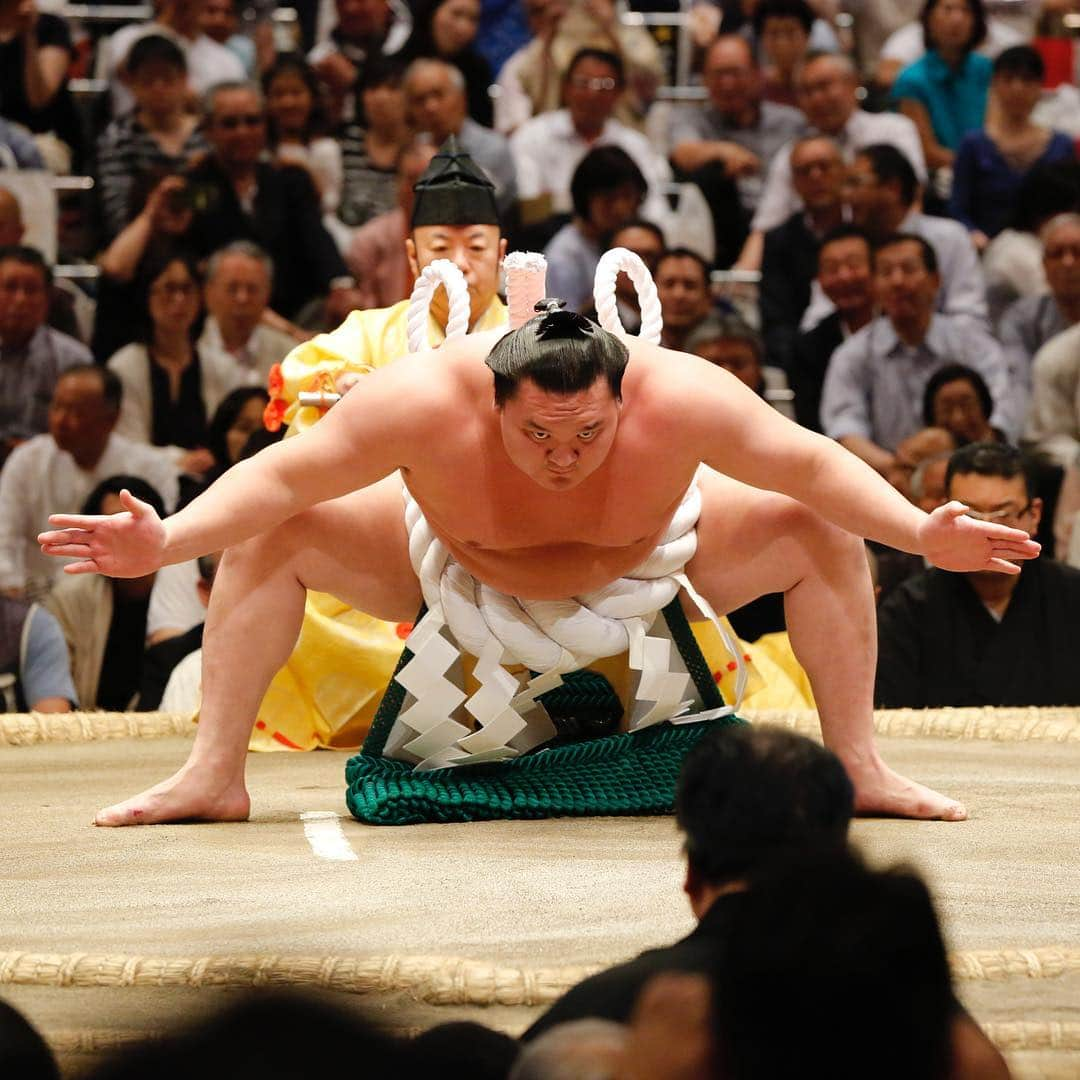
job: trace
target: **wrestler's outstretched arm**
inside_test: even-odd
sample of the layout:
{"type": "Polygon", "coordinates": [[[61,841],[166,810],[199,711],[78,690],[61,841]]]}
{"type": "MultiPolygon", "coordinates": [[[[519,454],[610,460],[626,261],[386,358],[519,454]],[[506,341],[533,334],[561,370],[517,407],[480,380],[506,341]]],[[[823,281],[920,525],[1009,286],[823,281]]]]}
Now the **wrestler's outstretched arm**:
{"type": "Polygon", "coordinates": [[[160,567],[224,549],[266,531],[315,504],[373,484],[399,468],[408,467],[416,451],[415,416],[438,415],[446,381],[428,377],[417,365],[439,366],[432,354],[423,354],[366,377],[364,394],[350,394],[304,436],[283,441],[232,467],[206,491],[180,512],[162,522],[150,506],[125,493],[121,498],[127,512],[111,516],[51,515],[50,522],[56,528],[37,537],[45,554],[74,557],[80,560],[63,568],[70,574],[96,572],[115,577],[135,577],[151,573],[160,567]]]}
{"type": "Polygon", "coordinates": [[[679,415],[694,434],[704,463],[720,472],[756,487],[777,491],[801,501],[829,521],[854,534],[926,557],[936,566],[953,571],[994,570],[1009,574],[1019,574],[1019,567],[1009,560],[1037,558],[1041,547],[1023,531],[965,516],[966,507],[955,500],[927,514],[915,507],[862,460],[832,440],[788,420],[727,371],[668,351],[663,358],[666,369],[665,392],[680,395],[679,415]]]}

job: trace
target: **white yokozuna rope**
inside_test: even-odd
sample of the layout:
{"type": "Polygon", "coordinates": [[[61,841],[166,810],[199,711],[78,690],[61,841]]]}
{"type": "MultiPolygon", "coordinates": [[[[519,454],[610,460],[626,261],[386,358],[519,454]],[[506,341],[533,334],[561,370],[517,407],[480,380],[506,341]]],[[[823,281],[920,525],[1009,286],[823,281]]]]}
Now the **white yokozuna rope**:
{"type": "Polygon", "coordinates": [[[449,312],[445,337],[447,341],[463,336],[468,332],[470,318],[470,302],[467,284],[459,268],[448,259],[437,259],[423,269],[415,282],[406,318],[408,349],[413,353],[424,351],[430,347],[428,337],[428,323],[431,301],[439,285],[445,286],[449,303],[449,312]]]}
{"type": "Polygon", "coordinates": [[[653,344],[659,344],[663,324],[660,304],[656,287],[648,268],[637,254],[625,248],[613,248],[603,254],[598,263],[594,278],[594,295],[599,325],[611,333],[622,335],[627,334],[618,313],[615,291],[616,279],[619,272],[626,272],[637,290],[642,319],[639,337],[653,344]]]}

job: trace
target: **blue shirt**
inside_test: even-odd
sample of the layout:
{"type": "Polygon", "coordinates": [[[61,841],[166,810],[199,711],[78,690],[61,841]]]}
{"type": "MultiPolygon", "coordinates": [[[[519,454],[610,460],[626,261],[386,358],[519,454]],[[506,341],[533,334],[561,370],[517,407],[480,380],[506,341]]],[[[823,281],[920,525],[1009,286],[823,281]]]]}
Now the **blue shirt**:
{"type": "Polygon", "coordinates": [[[1031,168],[1075,159],[1073,144],[1070,137],[1055,131],[1042,154],[1026,171],[1016,171],[1003,156],[994,141],[982,129],[965,134],[959,145],[953,167],[953,183],[948,213],[971,230],[977,229],[992,238],[1008,226],[1020,187],[1031,168]]]}
{"type": "Polygon", "coordinates": [[[893,87],[893,101],[912,100],[922,104],[927,111],[937,140],[944,147],[956,151],[963,136],[969,131],[981,128],[983,124],[993,63],[987,58],[976,53],[969,53],[957,70],[947,65],[933,49],[899,73],[893,87]]]}

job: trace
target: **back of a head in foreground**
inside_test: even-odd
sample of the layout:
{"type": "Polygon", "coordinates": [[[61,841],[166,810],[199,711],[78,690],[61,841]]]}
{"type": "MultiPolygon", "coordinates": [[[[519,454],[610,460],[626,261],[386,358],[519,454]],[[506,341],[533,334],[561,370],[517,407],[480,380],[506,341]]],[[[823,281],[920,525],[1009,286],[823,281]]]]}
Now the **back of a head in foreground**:
{"type": "Polygon", "coordinates": [[[729,1080],[779,1080],[797,1076],[828,1076],[832,1080],[910,1080],[942,1080],[950,1073],[950,1030],[956,1007],[945,949],[930,894],[919,876],[902,868],[873,872],[852,854],[833,851],[792,857],[751,878],[753,901],[732,912],[732,923],[714,975],[714,1026],[719,1075],[729,1080]]]}
{"type": "Polygon", "coordinates": [[[527,1043],[506,1080],[609,1080],[614,1076],[625,1046],[629,1030],[623,1025],[607,1019],[589,1018],[559,1024],[527,1043]]]}
{"type": "Polygon", "coordinates": [[[563,301],[546,299],[536,304],[541,313],[498,340],[485,361],[494,374],[496,406],[501,407],[514,396],[520,383],[527,378],[548,393],[571,394],[589,389],[600,377],[606,380],[614,398],[621,399],[622,379],[629,355],[625,345],[616,337],[583,316],[559,309],[563,301]]]}
{"type": "Polygon", "coordinates": [[[458,1021],[436,1025],[416,1036],[412,1042],[412,1048],[418,1058],[417,1066],[422,1070],[421,1074],[446,1080],[505,1080],[520,1051],[520,1044],[509,1036],[476,1022],[458,1021]]]}
{"type": "Polygon", "coordinates": [[[0,1077],[18,1078],[22,1080],[59,1080],[60,1073],[49,1047],[39,1033],[15,1008],[0,999],[0,1077]]]}
{"type": "Polygon", "coordinates": [[[837,756],[812,740],[781,729],[731,726],[720,728],[701,740],[686,757],[680,775],[676,797],[676,819],[685,836],[685,847],[690,868],[703,881],[717,886],[736,881],[773,858],[810,847],[844,846],[853,811],[853,787],[837,756]]]}
{"type": "Polygon", "coordinates": [[[310,994],[262,992],[248,995],[211,1018],[186,1025],[184,1029],[162,1041],[150,1043],[118,1053],[115,1059],[93,1073],[91,1080],[227,1080],[258,1076],[259,1080],[305,1080],[342,1075],[403,1077],[415,1075],[415,1055],[409,1045],[379,1030],[358,1011],[310,994]]]}

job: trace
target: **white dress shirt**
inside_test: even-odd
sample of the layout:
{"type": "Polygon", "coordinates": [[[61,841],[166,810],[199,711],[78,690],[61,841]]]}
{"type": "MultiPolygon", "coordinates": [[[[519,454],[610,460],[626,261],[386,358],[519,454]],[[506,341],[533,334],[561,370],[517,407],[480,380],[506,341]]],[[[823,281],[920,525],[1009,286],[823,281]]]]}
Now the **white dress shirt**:
{"type": "Polygon", "coordinates": [[[50,434],[38,435],[14,449],[0,472],[0,588],[26,588],[33,596],[47,591],[68,560],[42,554],[35,537],[48,528],[48,516],[54,513],[77,514],[91,491],[102,481],[118,474],[140,477],[157,490],[170,513],[175,507],[179,493],[177,469],[164,448],[149,447],[112,433],[101,458],[91,470],[81,469],[70,454],[60,449],[50,434]]]}

